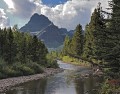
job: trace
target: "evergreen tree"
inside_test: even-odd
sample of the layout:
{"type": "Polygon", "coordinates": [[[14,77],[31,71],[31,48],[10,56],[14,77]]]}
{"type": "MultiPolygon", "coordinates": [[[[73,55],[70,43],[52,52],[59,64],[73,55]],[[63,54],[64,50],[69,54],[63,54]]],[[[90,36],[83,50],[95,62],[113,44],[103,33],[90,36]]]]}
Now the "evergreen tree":
{"type": "Polygon", "coordinates": [[[84,41],[83,54],[83,58],[90,58],[91,53],[92,54],[91,41],[91,33],[89,29],[89,25],[86,25],[85,30],[85,37],[84,41]]]}
{"type": "Polygon", "coordinates": [[[7,37],[6,39],[7,33],[6,28],[5,28],[1,30],[0,35],[0,57],[4,58],[3,57],[6,50],[4,49],[6,49],[7,37]]]}
{"type": "Polygon", "coordinates": [[[69,53],[70,41],[70,40],[69,36],[66,36],[65,39],[63,48],[62,53],[65,55],[69,55],[70,51],[69,53]]]}
{"type": "Polygon", "coordinates": [[[91,21],[90,21],[89,25],[86,26],[85,35],[85,39],[84,50],[83,57],[91,59],[91,58],[98,59],[102,59],[102,57],[106,51],[103,49],[105,49],[104,45],[105,47],[104,43],[106,38],[106,28],[105,23],[103,17],[102,13],[101,15],[101,10],[100,6],[96,9],[95,9],[91,17],[91,21]]]}
{"type": "Polygon", "coordinates": [[[3,35],[3,31],[4,30],[0,29],[0,57],[2,57],[3,53],[3,48],[4,40],[5,40],[3,35]]]}
{"type": "Polygon", "coordinates": [[[8,28],[10,29],[0,29],[0,57],[1,57],[7,62],[10,64],[14,63],[15,62],[20,62],[25,64],[26,63],[29,61],[35,62],[41,64],[43,64],[48,61],[46,61],[46,56],[48,52],[47,49],[43,43],[39,40],[38,39],[36,36],[33,36],[33,37],[26,33],[20,33],[16,27],[12,28],[14,29],[8,28]]]}
{"type": "Polygon", "coordinates": [[[26,37],[23,35],[22,37],[24,38],[21,39],[22,41],[19,47],[19,61],[22,63],[27,63],[27,53],[28,51],[27,46],[26,37]]]}
{"type": "Polygon", "coordinates": [[[120,0],[113,0],[110,2],[109,3],[112,10],[111,17],[111,19],[109,19],[109,24],[110,22],[107,34],[108,35],[107,38],[107,42],[106,44],[108,45],[107,50],[108,50],[106,56],[104,58],[107,63],[108,61],[107,65],[110,67],[110,71],[115,73],[119,73],[120,69],[120,0]]]}
{"type": "Polygon", "coordinates": [[[16,45],[14,41],[14,38],[13,33],[11,28],[7,29],[7,31],[6,40],[5,38],[6,41],[4,47],[4,59],[10,64],[14,62],[16,56],[16,52],[17,48],[16,50],[16,45]]]}
{"type": "Polygon", "coordinates": [[[44,42],[43,44],[40,40],[38,43],[38,49],[39,47],[38,52],[38,56],[39,60],[38,63],[44,65],[48,64],[47,63],[46,58],[47,53],[48,55],[48,51],[44,44],[44,42]]]}
{"type": "Polygon", "coordinates": [[[33,36],[31,44],[30,52],[31,56],[31,60],[34,62],[40,63],[43,64],[46,62],[46,55],[48,52],[44,44],[39,40],[38,40],[37,36],[33,36]]]}
{"type": "Polygon", "coordinates": [[[80,24],[76,27],[76,31],[75,29],[76,32],[75,32],[71,41],[70,47],[71,51],[71,54],[77,56],[81,56],[81,55],[83,51],[83,37],[82,30],[83,32],[82,27],[80,24]]]}
{"type": "MultiPolygon", "coordinates": [[[[27,33],[19,32],[19,31],[16,26],[12,28],[14,29],[9,28],[7,29],[0,29],[0,58],[2,62],[1,61],[0,68],[0,74],[1,72],[0,78],[4,78],[14,76],[26,75],[36,73],[43,72],[43,71],[40,66],[47,66],[48,62],[47,58],[46,57],[47,53],[48,53],[47,49],[43,43],[35,36],[32,37],[31,35],[27,33]],[[1,67],[4,66],[3,68],[1,67]],[[9,70],[7,69],[10,68],[9,70]],[[32,67],[31,65],[32,63],[32,67]]],[[[53,63],[53,66],[52,63],[50,67],[55,67],[53,63]]]]}
{"type": "Polygon", "coordinates": [[[31,50],[31,58],[33,62],[37,62],[39,60],[38,53],[38,40],[37,36],[33,36],[32,43],[31,47],[32,45],[31,50]]]}

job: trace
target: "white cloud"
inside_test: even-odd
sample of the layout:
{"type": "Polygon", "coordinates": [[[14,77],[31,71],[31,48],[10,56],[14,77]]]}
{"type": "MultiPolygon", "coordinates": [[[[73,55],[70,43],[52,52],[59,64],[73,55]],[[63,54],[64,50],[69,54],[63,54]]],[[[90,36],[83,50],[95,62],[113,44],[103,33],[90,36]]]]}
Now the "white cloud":
{"type": "Polygon", "coordinates": [[[32,0],[4,0],[5,2],[8,6],[8,12],[12,13],[13,14],[15,15],[13,16],[17,16],[21,18],[25,18],[25,19],[29,17],[33,14],[36,9],[36,5],[34,4],[32,0]]]}
{"type": "MultiPolygon", "coordinates": [[[[95,7],[97,7],[98,2],[102,2],[103,9],[104,9],[108,6],[107,3],[108,5],[108,0],[69,0],[63,4],[60,4],[53,7],[51,7],[48,5],[44,5],[42,2],[42,0],[9,0],[10,1],[12,1],[12,2],[14,6],[14,7],[11,12],[16,15],[25,19],[29,19],[32,14],[36,12],[40,14],[42,14],[46,16],[56,25],[60,27],[63,27],[69,29],[67,30],[74,29],[75,29],[76,25],[80,23],[81,24],[84,26],[88,23],[91,15],[91,11],[93,11],[95,7]]],[[[8,0],[6,0],[3,1],[9,1],[8,0]]],[[[8,3],[9,7],[10,9],[10,6],[8,3]]]]}
{"type": "Polygon", "coordinates": [[[0,8],[0,28],[8,27],[9,25],[9,20],[7,16],[6,18],[6,13],[3,11],[5,10],[0,8]]]}
{"type": "Polygon", "coordinates": [[[57,5],[54,7],[50,7],[46,5],[44,5],[41,3],[38,5],[41,7],[38,7],[38,10],[40,10],[39,12],[37,11],[38,13],[46,15],[53,23],[54,21],[54,24],[58,25],[56,26],[67,28],[68,30],[73,29],[77,26],[76,25],[80,23],[81,24],[84,26],[88,23],[91,15],[91,13],[94,9],[95,8],[97,7],[98,3],[99,2],[103,2],[102,7],[103,5],[103,9],[104,9],[108,6],[107,3],[108,5],[108,0],[70,0],[66,2],[67,3],[57,5]]]}
{"type": "Polygon", "coordinates": [[[14,4],[13,4],[12,0],[4,0],[4,2],[9,6],[7,7],[11,9],[12,8],[13,9],[14,8],[14,4]]]}

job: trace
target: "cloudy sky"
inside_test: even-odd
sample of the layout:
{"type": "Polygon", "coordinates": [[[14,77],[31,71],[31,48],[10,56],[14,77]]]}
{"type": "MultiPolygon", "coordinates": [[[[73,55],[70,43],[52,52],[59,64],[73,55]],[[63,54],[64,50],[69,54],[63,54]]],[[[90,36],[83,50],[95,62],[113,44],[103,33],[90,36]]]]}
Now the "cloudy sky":
{"type": "Polygon", "coordinates": [[[60,27],[67,28],[69,30],[73,29],[75,28],[78,23],[79,25],[79,23],[83,25],[83,27],[89,22],[92,11],[97,7],[99,1],[100,3],[101,1],[104,11],[108,6],[108,0],[0,0],[0,27],[10,26],[14,26],[16,23],[19,27],[19,28],[27,23],[32,15],[35,13],[42,14],[46,16],[56,25],[60,27]]]}

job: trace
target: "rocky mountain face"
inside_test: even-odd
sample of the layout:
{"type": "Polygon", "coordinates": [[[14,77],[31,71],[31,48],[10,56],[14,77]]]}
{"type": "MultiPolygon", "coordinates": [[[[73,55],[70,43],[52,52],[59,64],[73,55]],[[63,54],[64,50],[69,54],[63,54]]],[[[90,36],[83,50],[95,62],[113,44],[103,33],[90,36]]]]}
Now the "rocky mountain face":
{"type": "Polygon", "coordinates": [[[24,26],[20,28],[20,31],[25,32],[29,32],[33,35],[37,35],[37,37],[41,39],[45,44],[48,48],[56,48],[62,45],[64,41],[65,36],[67,35],[71,37],[73,35],[73,31],[68,32],[67,29],[63,28],[59,28],[52,23],[46,16],[37,14],[36,12],[30,19],[30,21],[24,26]]]}

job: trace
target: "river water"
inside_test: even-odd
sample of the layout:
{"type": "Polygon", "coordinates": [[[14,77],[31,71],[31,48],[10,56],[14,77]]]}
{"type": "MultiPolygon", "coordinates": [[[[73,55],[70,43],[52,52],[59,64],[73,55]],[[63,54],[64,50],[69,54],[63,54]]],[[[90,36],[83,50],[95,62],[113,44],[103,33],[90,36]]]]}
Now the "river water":
{"type": "Polygon", "coordinates": [[[91,72],[91,69],[90,68],[80,67],[82,66],[77,66],[65,63],[61,62],[63,61],[58,61],[58,63],[60,67],[61,68],[65,69],[64,72],[56,74],[53,76],[46,78],[35,81],[28,82],[11,88],[10,90],[5,93],[6,94],[98,94],[99,90],[98,88],[100,83],[102,82],[102,78],[97,78],[96,76],[96,78],[91,75],[88,77],[84,78],[80,75],[83,75],[89,72],[91,72]]]}

